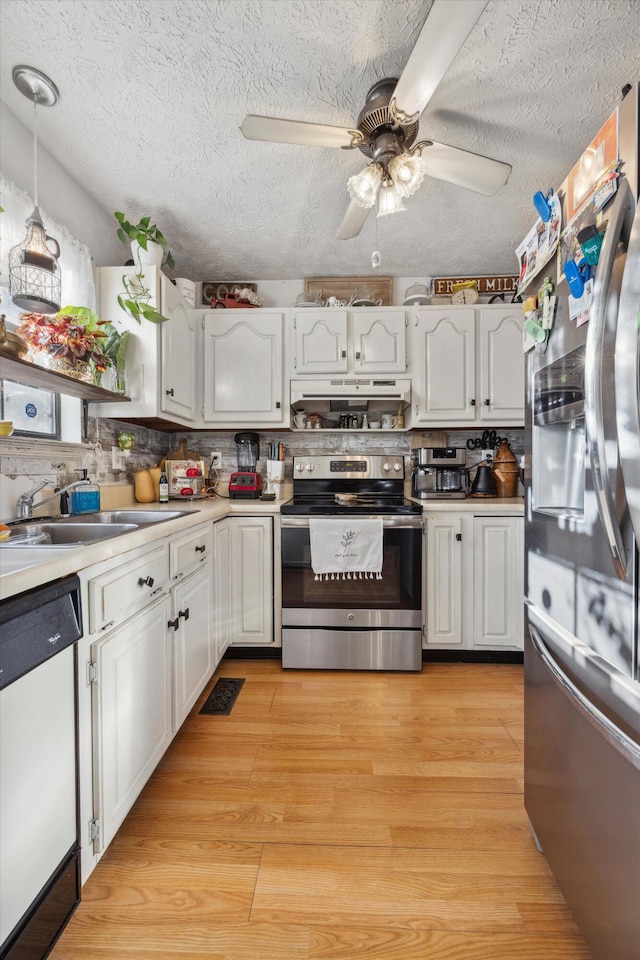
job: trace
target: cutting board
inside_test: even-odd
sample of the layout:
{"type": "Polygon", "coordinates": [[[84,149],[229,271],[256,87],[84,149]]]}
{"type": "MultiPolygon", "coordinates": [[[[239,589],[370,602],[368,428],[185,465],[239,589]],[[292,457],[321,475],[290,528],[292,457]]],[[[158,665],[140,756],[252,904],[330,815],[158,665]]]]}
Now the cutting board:
{"type": "Polygon", "coordinates": [[[372,289],[374,300],[381,299],[384,306],[392,306],[393,294],[393,277],[372,277],[314,277],[305,279],[305,296],[308,302],[314,302],[320,291],[323,301],[332,296],[348,302],[355,288],[366,286],[372,289]]]}

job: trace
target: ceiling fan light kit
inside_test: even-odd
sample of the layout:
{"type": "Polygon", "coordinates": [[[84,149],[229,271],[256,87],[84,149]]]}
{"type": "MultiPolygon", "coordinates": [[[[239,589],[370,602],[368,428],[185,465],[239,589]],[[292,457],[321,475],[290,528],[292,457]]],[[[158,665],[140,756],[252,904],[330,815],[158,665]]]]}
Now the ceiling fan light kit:
{"type": "Polygon", "coordinates": [[[401,194],[397,191],[392,179],[385,179],[382,184],[379,191],[377,216],[380,217],[406,210],[401,194]]]}
{"type": "Polygon", "coordinates": [[[379,187],[383,177],[384,171],[381,164],[373,162],[357,174],[350,178],[348,182],[348,190],[352,199],[362,207],[368,209],[372,207],[375,203],[379,187]]]}
{"type": "Polygon", "coordinates": [[[489,0],[456,0],[454,13],[450,0],[434,0],[431,8],[400,78],[384,78],[370,88],[354,129],[343,127],[251,115],[245,117],[240,130],[249,139],[359,150],[373,162],[348,180],[348,190],[351,200],[337,235],[338,239],[351,239],[359,234],[372,207],[377,203],[377,216],[383,216],[406,209],[402,201],[417,191],[426,175],[491,197],[506,183],[511,171],[511,165],[469,151],[428,140],[416,143],[420,118],[444,75],[466,41],[489,0]]]}
{"type": "Polygon", "coordinates": [[[425,164],[419,153],[413,154],[404,153],[392,159],[389,165],[389,175],[395,185],[397,191],[404,197],[408,197],[414,194],[421,186],[426,171],[425,164]]]}

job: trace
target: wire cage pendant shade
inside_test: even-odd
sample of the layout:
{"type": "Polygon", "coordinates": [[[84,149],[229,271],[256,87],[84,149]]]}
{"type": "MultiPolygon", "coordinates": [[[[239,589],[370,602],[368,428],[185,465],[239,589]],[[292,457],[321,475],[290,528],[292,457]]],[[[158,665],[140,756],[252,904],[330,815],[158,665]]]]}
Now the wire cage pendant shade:
{"type": "Polygon", "coordinates": [[[46,234],[38,206],[26,221],[27,231],[24,240],[9,251],[10,294],[13,303],[24,310],[31,312],[55,313],[60,309],[61,293],[61,272],[58,260],[60,253],[58,242],[46,234]],[[55,250],[49,245],[55,244],[55,250]]]}
{"type": "Polygon", "coordinates": [[[47,314],[55,313],[60,309],[61,295],[61,272],[59,264],[60,249],[56,240],[47,235],[38,206],[37,173],[37,105],[51,106],[57,102],[58,90],[54,83],[44,74],[34,68],[21,65],[13,68],[13,80],[20,92],[34,103],[34,210],[26,222],[26,235],[22,241],[9,251],[9,280],[10,296],[15,305],[27,311],[47,314]]]}

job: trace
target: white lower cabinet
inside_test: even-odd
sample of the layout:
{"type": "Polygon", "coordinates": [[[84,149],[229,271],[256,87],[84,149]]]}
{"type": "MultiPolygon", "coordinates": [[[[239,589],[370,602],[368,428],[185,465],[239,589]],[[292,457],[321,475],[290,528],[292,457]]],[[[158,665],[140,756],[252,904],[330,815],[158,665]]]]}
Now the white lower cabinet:
{"type": "Polygon", "coordinates": [[[133,552],[127,562],[110,561],[88,573],[86,581],[91,637],[88,672],[91,691],[93,808],[92,821],[93,844],[83,857],[83,878],[90,873],[89,862],[103,853],[217,666],[214,625],[212,552],[213,540],[212,525],[207,523],[133,552]]]}
{"type": "Polygon", "coordinates": [[[213,527],[213,544],[214,564],[213,571],[214,593],[214,634],[215,660],[219,663],[231,642],[232,634],[231,577],[231,522],[226,518],[215,523],[213,527]]]}
{"type": "Polygon", "coordinates": [[[273,614],[273,522],[271,517],[238,517],[229,517],[231,533],[231,562],[229,567],[231,578],[231,640],[233,645],[271,645],[274,641],[273,614]]]}
{"type": "Polygon", "coordinates": [[[164,595],[143,611],[93,645],[92,661],[95,678],[93,686],[94,770],[94,815],[100,831],[93,850],[104,850],[110,842],[172,739],[172,669],[171,640],[167,627],[171,609],[169,596],[164,595]]]}
{"type": "Polygon", "coordinates": [[[169,628],[173,635],[173,710],[174,732],[178,731],[217,665],[214,658],[213,603],[213,580],[211,563],[205,563],[199,570],[171,590],[172,606],[169,628]]]}
{"type": "Polygon", "coordinates": [[[430,649],[491,650],[523,650],[523,571],[524,567],[523,518],[519,516],[476,516],[467,513],[427,512],[425,518],[427,528],[426,543],[426,587],[425,648],[430,649]]]}

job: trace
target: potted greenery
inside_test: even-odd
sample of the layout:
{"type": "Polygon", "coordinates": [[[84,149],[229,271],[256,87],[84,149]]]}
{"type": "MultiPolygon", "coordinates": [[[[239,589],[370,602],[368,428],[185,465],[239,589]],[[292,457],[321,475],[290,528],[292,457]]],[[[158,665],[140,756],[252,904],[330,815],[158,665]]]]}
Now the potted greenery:
{"type": "Polygon", "coordinates": [[[124,293],[118,296],[118,302],[121,308],[138,323],[145,319],[153,323],[162,323],[168,319],[151,305],[152,294],[144,282],[143,258],[149,263],[161,266],[164,261],[171,269],[176,265],[163,234],[156,225],[151,223],[151,217],[143,217],[136,225],[127,220],[121,211],[113,214],[120,225],[117,231],[118,237],[123,243],[130,242],[135,266],[135,274],[125,274],[122,278],[124,293]],[[152,251],[156,254],[155,261],[147,256],[152,251]]]}
{"type": "Polygon", "coordinates": [[[164,236],[156,224],[152,224],[149,216],[142,217],[138,223],[133,224],[125,218],[125,214],[117,211],[114,215],[119,224],[117,234],[122,243],[130,242],[134,260],[159,265],[165,264],[172,269],[176,266],[164,236]],[[139,253],[141,249],[145,254],[139,253]]]}
{"type": "Polygon", "coordinates": [[[74,378],[98,383],[107,366],[115,365],[114,360],[105,352],[105,344],[109,339],[109,331],[114,329],[110,323],[103,321],[88,307],[66,306],[52,316],[35,313],[21,313],[17,332],[24,338],[36,355],[40,354],[52,368],[74,378]]]}

